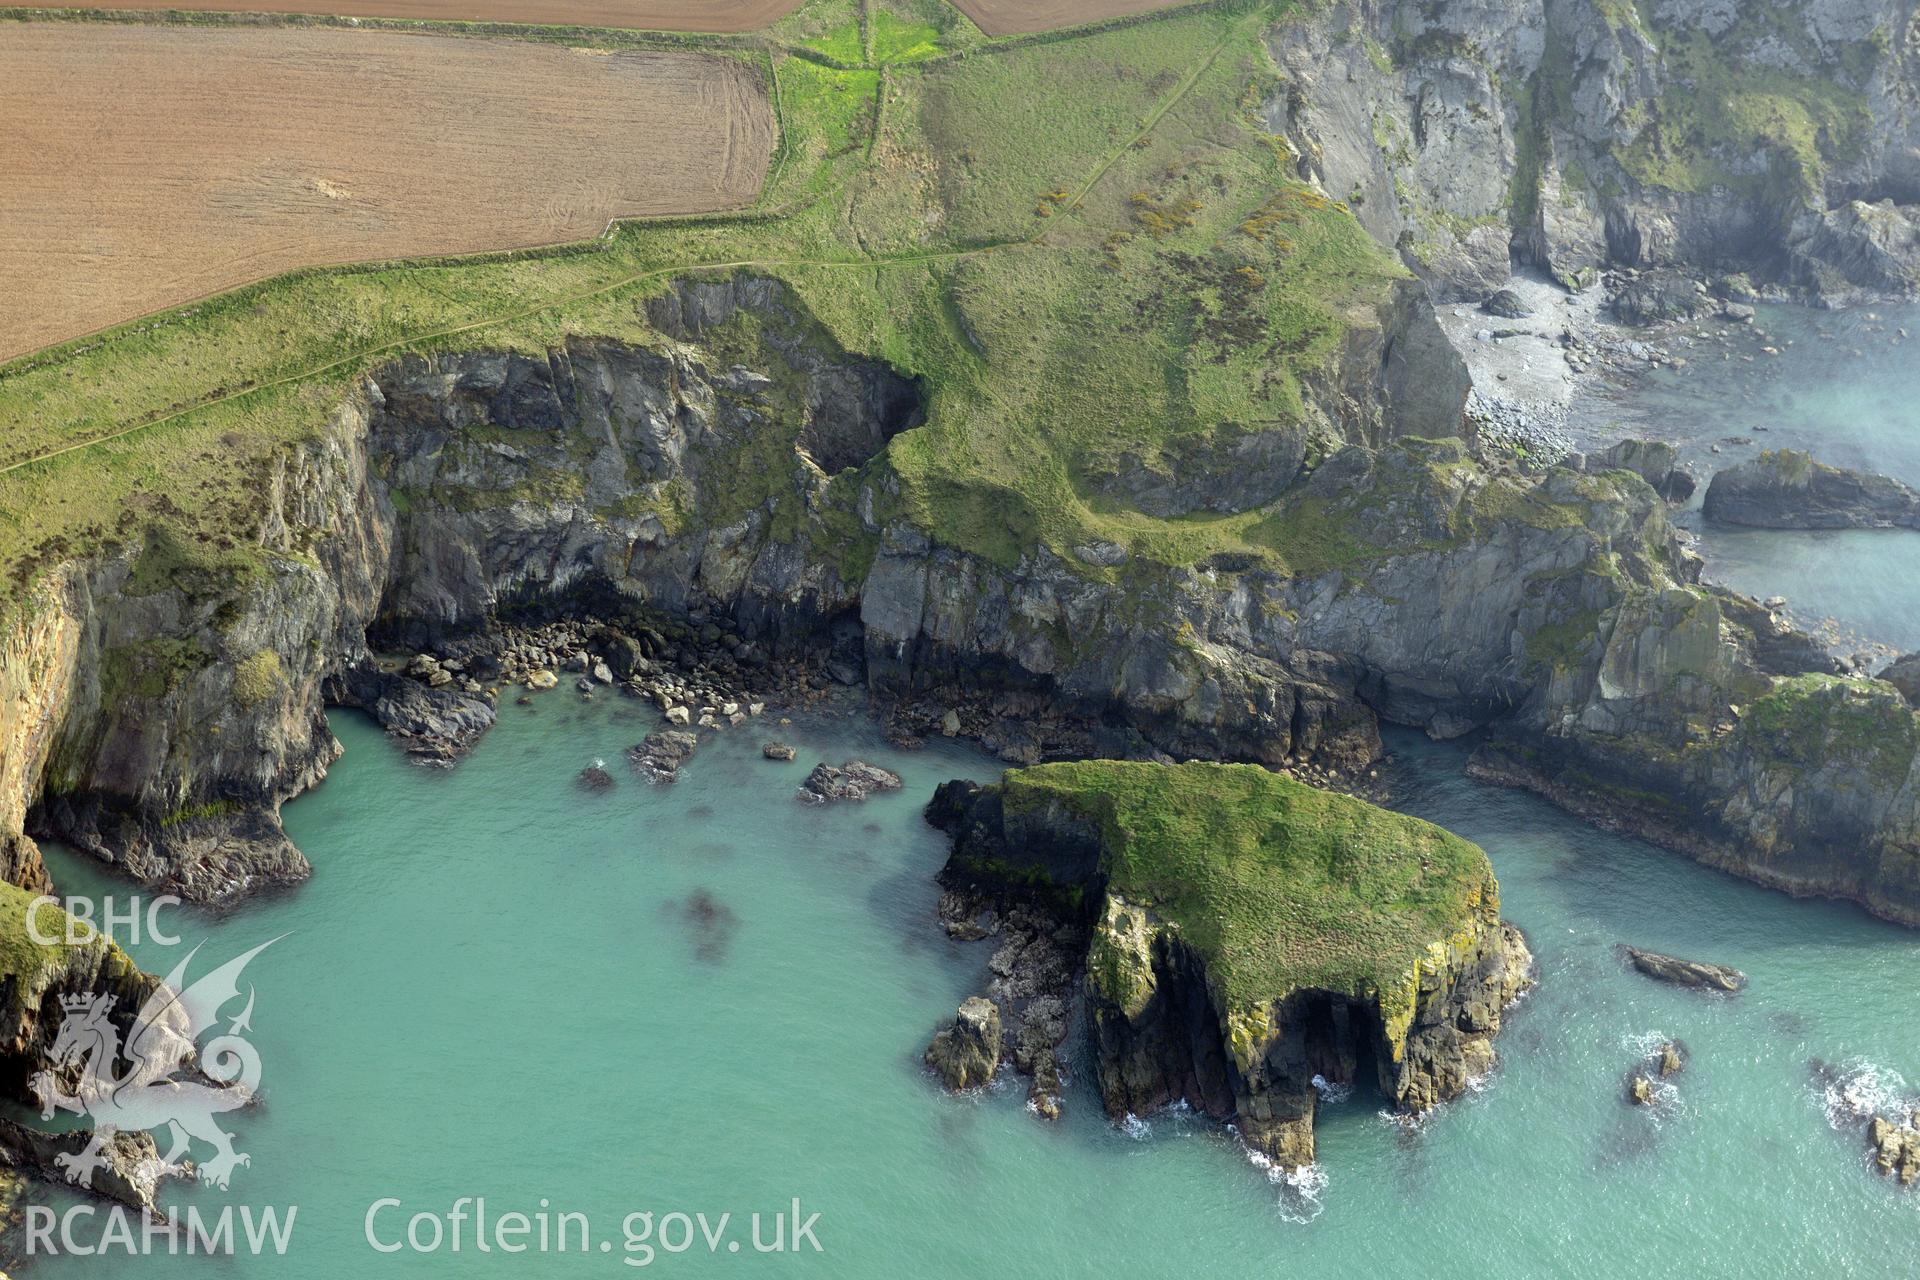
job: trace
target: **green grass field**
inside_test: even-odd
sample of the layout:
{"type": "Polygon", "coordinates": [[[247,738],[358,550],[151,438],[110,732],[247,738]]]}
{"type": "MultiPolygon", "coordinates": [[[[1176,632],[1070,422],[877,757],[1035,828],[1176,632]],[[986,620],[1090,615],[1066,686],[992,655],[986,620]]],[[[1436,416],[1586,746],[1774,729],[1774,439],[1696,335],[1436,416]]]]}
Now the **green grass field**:
{"type": "Polygon", "coordinates": [[[62,559],[135,540],[158,521],[177,528],[202,556],[246,561],[261,479],[277,450],[315,432],[359,380],[404,353],[485,348],[542,351],[574,333],[653,341],[641,303],[679,276],[753,270],[783,278],[840,343],[920,376],[930,398],[927,420],[872,464],[898,474],[901,508],[941,540],[1008,564],[1039,541],[1059,550],[1106,539],[1150,562],[1187,563],[1224,548],[1285,564],[1271,536],[1249,536],[1261,515],[1160,520],[1089,498],[1085,471],[1119,452],[1149,450],[1180,433],[1299,418],[1309,384],[1405,273],[1339,206],[1301,186],[1251,110],[1281,85],[1259,37],[1287,6],[1240,3],[1062,35],[990,41],[948,7],[928,0],[816,0],[765,38],[702,39],[761,66],[775,99],[782,135],[769,184],[755,208],[733,216],[621,224],[605,240],[556,252],[295,273],[0,366],[0,610],[18,607],[38,579],[62,559]]]}

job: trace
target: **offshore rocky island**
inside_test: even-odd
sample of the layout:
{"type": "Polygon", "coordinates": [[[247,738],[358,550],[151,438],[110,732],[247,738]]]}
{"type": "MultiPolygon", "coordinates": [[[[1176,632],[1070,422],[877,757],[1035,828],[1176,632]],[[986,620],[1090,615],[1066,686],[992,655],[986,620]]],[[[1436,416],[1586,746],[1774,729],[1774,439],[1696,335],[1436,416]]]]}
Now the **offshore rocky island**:
{"type": "MultiPolygon", "coordinates": [[[[150,886],[221,905],[313,873],[278,817],[339,755],[326,708],[361,707],[423,757],[456,760],[520,686],[623,687],[690,732],[841,686],[861,690],[897,737],[971,736],[1017,767],[997,786],[942,788],[929,815],[953,836],[950,927],[989,906],[1056,954],[1052,985],[1023,992],[1012,1055],[1046,1105],[1065,1016],[1058,978],[1081,972],[1102,1101],[1115,1116],[1185,1101],[1285,1166],[1312,1160],[1315,1083],[1371,1078],[1396,1106],[1425,1110],[1489,1069],[1502,1009],[1531,979],[1484,852],[1442,830],[1296,780],[1348,781],[1382,755],[1382,724],[1479,741],[1472,770],[1757,882],[1920,925],[1920,734],[1912,688],[1859,672],[1763,603],[1708,584],[1668,513],[1687,490],[1657,443],[1546,459],[1474,411],[1480,389],[1433,307],[1480,303],[1522,268],[1651,321],[1764,299],[1836,304],[1911,293],[1920,276],[1914,15],[1885,0],[1739,5],[1707,0],[1213,6],[890,72],[870,121],[791,93],[787,161],[761,217],[635,228],[551,269],[609,274],[548,299],[523,263],[433,267],[446,294],[525,271],[535,305],[477,333],[377,337],[288,391],[259,369],[187,361],[310,305],[272,290],[174,323],[40,356],[0,372],[6,422],[0,623],[0,871],[21,892],[50,886],[35,840],[58,839],[150,886]],[[1031,95],[1034,128],[985,123],[1009,82],[1031,95]],[[101,475],[79,443],[127,438],[101,475]]],[[[59,995],[142,981],[118,953],[48,956],[10,934],[0,1084],[19,1098],[46,1051],[59,995]]],[[[963,1086],[1001,1058],[999,1013],[973,1008],[936,1054],[963,1086]]],[[[343,290],[409,285],[406,267],[344,280],[343,290]]]]}

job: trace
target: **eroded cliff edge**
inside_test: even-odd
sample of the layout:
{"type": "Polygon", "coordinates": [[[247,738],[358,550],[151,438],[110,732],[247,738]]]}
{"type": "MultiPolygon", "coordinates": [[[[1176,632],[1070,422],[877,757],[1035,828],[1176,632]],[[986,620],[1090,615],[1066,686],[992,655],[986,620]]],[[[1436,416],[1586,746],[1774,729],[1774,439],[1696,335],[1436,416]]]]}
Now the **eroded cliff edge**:
{"type": "MultiPolygon", "coordinates": [[[[1489,728],[1502,746],[1499,773],[1771,884],[1853,898],[1894,919],[1920,920],[1920,840],[1911,713],[1890,685],[1839,679],[1833,661],[1753,602],[1701,585],[1655,491],[1632,471],[1526,473],[1477,455],[1469,439],[1396,436],[1385,426],[1401,345],[1432,319],[1385,294],[1378,318],[1328,371],[1316,411],[1270,433],[1299,445],[1244,510],[1194,514],[1186,526],[1240,549],[1200,554],[1150,537],[1060,545],[992,524],[981,534],[900,472],[900,445],[920,442],[926,390],[910,374],[839,346],[779,281],[748,275],[677,283],[649,303],[660,336],[647,345],[577,337],[544,353],[480,352],[405,359],[380,371],[262,476],[251,541],[229,546],[184,539],[161,511],[129,516],[122,550],[61,564],[5,638],[1,820],[19,877],[39,874],[23,830],[68,839],[149,882],[214,901],[307,872],[278,827],[278,804],[318,778],[337,750],[322,711],[372,645],[433,645],[518,608],[715,614],[772,651],[825,644],[912,732],[924,707],[964,705],[1010,759],[1143,754],[1353,766],[1376,757],[1382,720],[1450,737],[1489,728]],[[1872,739],[1873,769],[1853,768],[1862,704],[1900,732],[1872,739]]],[[[1440,379],[1447,421],[1459,422],[1453,387],[1440,379]]],[[[1225,427],[1182,440],[1224,442],[1225,427]]]]}
{"type": "Polygon", "coordinates": [[[1142,1115],[1179,1102],[1235,1128],[1250,1147],[1288,1168],[1312,1162],[1317,1085],[1373,1080],[1393,1106],[1417,1113],[1452,1098],[1493,1067],[1502,1011],[1529,982],[1530,955],[1517,929],[1499,919],[1498,887],[1484,852],[1440,828],[1252,766],[1100,761],[1011,770],[997,786],[950,783],[940,789],[927,814],[955,840],[941,883],[1001,902],[1035,903],[1083,925],[1089,937],[1085,986],[1099,1089],[1110,1116],[1142,1115]]]}

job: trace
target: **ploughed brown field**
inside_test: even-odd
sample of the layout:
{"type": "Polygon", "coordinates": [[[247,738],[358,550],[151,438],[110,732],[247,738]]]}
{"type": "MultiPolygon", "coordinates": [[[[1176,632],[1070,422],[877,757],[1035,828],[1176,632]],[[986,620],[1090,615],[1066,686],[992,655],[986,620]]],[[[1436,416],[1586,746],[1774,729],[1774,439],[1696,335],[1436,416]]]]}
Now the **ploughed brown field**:
{"type": "Polygon", "coordinates": [[[743,62],[687,52],[590,53],[530,43],[340,30],[0,23],[0,359],[300,266],[526,247],[592,238],[615,216],[709,212],[750,203],[764,181],[776,131],[759,73],[743,62]]]}
{"type": "MultiPolygon", "coordinates": [[[[689,32],[743,32],[763,29],[801,6],[802,0],[112,0],[108,3],[60,7],[163,10],[183,7],[202,11],[324,14],[337,16],[589,26],[689,32]]],[[[989,35],[1006,35],[1050,30],[1169,7],[1189,0],[953,0],[956,6],[989,35]]]]}
{"type": "Polygon", "coordinates": [[[70,4],[57,7],[153,11],[184,8],[198,11],[292,13],[430,20],[589,26],[689,32],[730,33],[762,29],[798,8],[803,0],[110,0],[97,4],[70,4]]]}
{"type": "Polygon", "coordinates": [[[954,4],[988,35],[998,36],[1045,31],[1172,7],[1192,0],[953,0],[954,4]]]}

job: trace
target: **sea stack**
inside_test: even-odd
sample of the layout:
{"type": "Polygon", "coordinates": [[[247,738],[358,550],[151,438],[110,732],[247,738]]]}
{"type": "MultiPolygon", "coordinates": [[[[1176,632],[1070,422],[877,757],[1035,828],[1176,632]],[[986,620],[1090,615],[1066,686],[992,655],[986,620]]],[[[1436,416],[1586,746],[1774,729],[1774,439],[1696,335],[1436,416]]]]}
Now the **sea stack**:
{"type": "Polygon", "coordinates": [[[1395,1107],[1417,1113],[1456,1096],[1491,1067],[1503,1009],[1529,982],[1530,955],[1519,931],[1499,918],[1498,884],[1482,849],[1438,827],[1253,766],[1095,761],[1015,769],[992,787],[956,781],[939,788],[927,816],[955,839],[941,881],[950,889],[1048,909],[1088,927],[1085,988],[1100,1094],[1114,1118],[1180,1103],[1236,1128],[1250,1147],[1286,1168],[1314,1160],[1315,1078],[1338,1084],[1372,1076],[1395,1107]]]}

